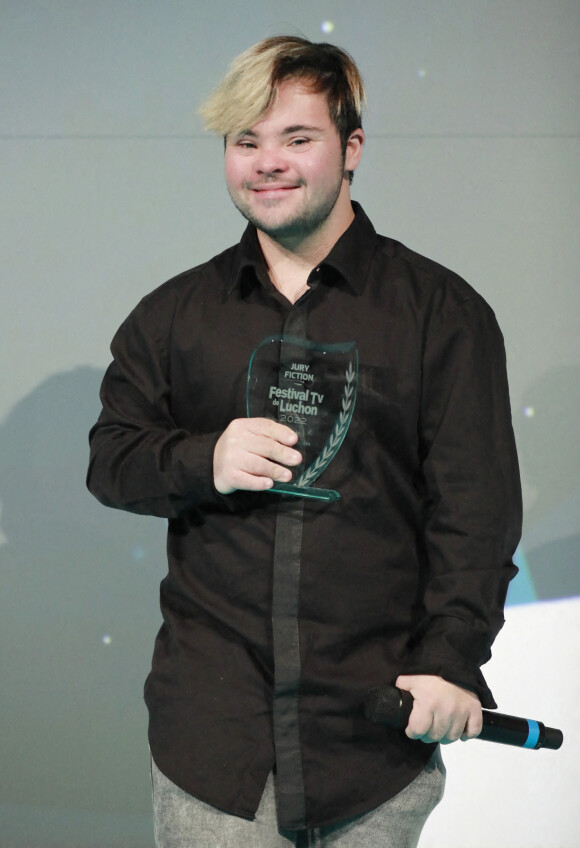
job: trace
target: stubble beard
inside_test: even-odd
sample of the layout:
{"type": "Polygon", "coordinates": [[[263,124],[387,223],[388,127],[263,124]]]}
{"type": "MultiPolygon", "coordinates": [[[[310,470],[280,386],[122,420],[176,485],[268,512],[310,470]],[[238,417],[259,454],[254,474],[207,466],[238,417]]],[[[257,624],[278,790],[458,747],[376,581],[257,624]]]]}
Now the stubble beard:
{"type": "MultiPolygon", "coordinates": [[[[313,235],[321,229],[331,214],[339,197],[344,176],[344,168],[341,167],[334,189],[317,202],[291,213],[284,219],[271,223],[254,210],[243,200],[233,196],[230,191],[230,196],[234,205],[246,220],[275,241],[279,242],[300,241],[313,235]]],[[[303,181],[299,185],[306,185],[303,181]]]]}

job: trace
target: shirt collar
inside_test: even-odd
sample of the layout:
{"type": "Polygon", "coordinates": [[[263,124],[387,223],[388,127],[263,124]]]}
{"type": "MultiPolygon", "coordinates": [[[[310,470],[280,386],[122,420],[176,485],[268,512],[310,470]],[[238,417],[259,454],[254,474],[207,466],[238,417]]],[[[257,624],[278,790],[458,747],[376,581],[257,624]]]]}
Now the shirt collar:
{"type": "MultiPolygon", "coordinates": [[[[352,205],[356,216],[351,224],[338,240],[324,260],[320,263],[319,268],[332,268],[359,296],[364,289],[371,261],[376,245],[376,231],[360,205],[353,200],[352,205]]],[[[255,281],[267,274],[264,258],[259,244],[256,228],[249,223],[238,245],[233,264],[230,278],[226,286],[226,295],[229,296],[237,286],[241,287],[243,283],[249,279],[255,281]]]]}
{"type": "Polygon", "coordinates": [[[337,241],[325,259],[320,263],[320,267],[327,266],[331,267],[349,284],[356,294],[362,294],[368,275],[371,260],[374,254],[377,242],[377,234],[371,222],[359,204],[353,200],[352,204],[355,215],[353,222],[337,241]]]}

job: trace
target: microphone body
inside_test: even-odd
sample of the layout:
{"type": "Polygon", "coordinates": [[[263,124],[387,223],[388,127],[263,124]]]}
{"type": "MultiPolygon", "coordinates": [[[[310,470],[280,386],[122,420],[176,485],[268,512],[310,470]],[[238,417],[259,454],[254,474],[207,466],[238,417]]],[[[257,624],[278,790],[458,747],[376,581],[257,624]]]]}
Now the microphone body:
{"type": "MultiPolygon", "coordinates": [[[[483,720],[483,727],[477,739],[537,750],[543,747],[554,750],[559,749],[563,742],[563,734],[559,729],[547,727],[541,722],[490,711],[482,710],[483,720]]],[[[365,715],[370,721],[397,729],[405,729],[413,706],[413,699],[410,693],[392,686],[377,687],[370,691],[365,702],[365,715]]]]}

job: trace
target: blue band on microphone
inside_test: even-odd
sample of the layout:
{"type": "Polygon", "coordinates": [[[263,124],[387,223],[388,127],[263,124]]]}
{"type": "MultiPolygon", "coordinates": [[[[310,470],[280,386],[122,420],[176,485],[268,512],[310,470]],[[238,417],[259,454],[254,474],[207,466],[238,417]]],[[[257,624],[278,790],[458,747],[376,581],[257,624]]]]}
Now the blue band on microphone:
{"type": "Polygon", "coordinates": [[[539,740],[540,734],[540,730],[538,722],[528,719],[527,721],[529,730],[528,737],[526,741],[523,746],[525,748],[529,748],[533,749],[537,744],[539,740]]]}

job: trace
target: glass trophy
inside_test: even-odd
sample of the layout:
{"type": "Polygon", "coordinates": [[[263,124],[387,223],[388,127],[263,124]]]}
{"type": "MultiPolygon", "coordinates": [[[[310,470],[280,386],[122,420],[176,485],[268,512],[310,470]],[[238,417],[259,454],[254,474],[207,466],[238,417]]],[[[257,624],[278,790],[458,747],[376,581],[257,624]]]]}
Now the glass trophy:
{"type": "Polygon", "coordinates": [[[358,353],[355,341],[340,343],[320,343],[292,336],[276,335],[265,338],[254,351],[250,360],[247,384],[247,417],[270,418],[288,426],[298,434],[296,449],[302,453],[302,464],[293,468],[294,478],[291,483],[274,482],[271,492],[333,502],[341,498],[336,490],[319,488],[312,485],[335,457],[347,433],[355,407],[358,373],[358,353]]]}

